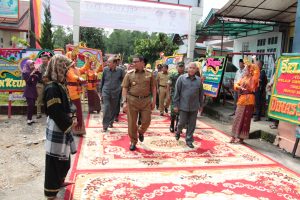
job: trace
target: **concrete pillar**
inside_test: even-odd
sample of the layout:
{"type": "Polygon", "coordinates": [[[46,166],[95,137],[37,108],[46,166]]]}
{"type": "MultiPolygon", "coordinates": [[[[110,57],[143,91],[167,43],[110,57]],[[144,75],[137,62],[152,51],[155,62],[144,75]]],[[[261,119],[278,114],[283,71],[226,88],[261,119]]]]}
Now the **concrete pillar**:
{"type": "Polygon", "coordinates": [[[190,8],[190,18],[189,25],[188,42],[187,57],[191,62],[194,58],[194,52],[196,40],[196,25],[199,20],[200,20],[203,15],[203,1],[201,1],[200,6],[201,7],[194,7],[190,8]]]}
{"type": "Polygon", "coordinates": [[[73,43],[74,45],[78,45],[79,43],[79,39],[80,23],[80,0],[67,0],[67,2],[73,10],[73,43]]]}
{"type": "Polygon", "coordinates": [[[300,53],[300,0],[298,0],[296,16],[295,21],[295,31],[293,43],[293,53],[300,53]]]}

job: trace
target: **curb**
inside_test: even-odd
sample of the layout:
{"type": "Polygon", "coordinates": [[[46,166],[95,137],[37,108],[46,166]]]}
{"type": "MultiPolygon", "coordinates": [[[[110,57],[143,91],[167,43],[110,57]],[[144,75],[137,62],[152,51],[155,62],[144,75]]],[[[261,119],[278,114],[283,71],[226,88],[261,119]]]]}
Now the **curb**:
{"type": "MultiPolygon", "coordinates": [[[[215,119],[222,122],[228,123],[232,123],[233,119],[232,117],[227,114],[227,111],[226,114],[225,114],[218,109],[219,107],[220,109],[220,105],[216,104],[207,104],[204,108],[203,112],[208,116],[213,119],[215,119]]],[[[276,140],[277,135],[275,135],[272,133],[267,132],[262,130],[257,130],[249,133],[249,139],[262,139],[268,142],[273,144],[276,140]]],[[[230,113],[230,109],[225,109],[229,111],[228,113],[230,113]]],[[[226,108],[222,108],[223,110],[226,108]]]]}

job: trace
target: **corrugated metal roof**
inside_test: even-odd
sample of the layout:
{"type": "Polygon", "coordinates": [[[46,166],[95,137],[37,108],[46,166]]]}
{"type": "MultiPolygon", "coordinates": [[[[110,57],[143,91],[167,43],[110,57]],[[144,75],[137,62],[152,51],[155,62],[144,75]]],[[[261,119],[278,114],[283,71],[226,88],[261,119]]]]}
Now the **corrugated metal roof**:
{"type": "Polygon", "coordinates": [[[216,15],[226,17],[242,18],[244,19],[259,20],[270,21],[282,23],[290,23],[295,21],[295,18],[297,6],[297,0],[230,0],[227,4],[216,13],[216,15]]]}

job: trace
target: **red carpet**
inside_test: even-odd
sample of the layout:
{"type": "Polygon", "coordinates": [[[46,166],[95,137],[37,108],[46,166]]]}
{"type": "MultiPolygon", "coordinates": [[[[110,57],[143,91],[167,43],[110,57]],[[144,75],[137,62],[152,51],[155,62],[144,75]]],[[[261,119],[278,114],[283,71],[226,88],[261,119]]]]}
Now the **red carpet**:
{"type": "Polygon", "coordinates": [[[243,145],[229,144],[229,137],[221,132],[199,121],[194,136],[195,140],[193,149],[186,147],[183,134],[179,141],[175,141],[174,134],[168,131],[169,121],[168,116],[162,117],[156,113],[153,118],[152,125],[145,134],[145,141],[137,145],[137,151],[133,152],[129,151],[129,139],[126,126],[126,117],[122,115],[118,124],[108,133],[102,133],[99,115],[93,115],[87,119],[87,127],[98,127],[96,128],[87,128],[87,136],[81,139],[70,178],[76,181],[75,185],[67,188],[65,200],[76,199],[76,200],[121,199],[131,200],[140,199],[162,199],[166,200],[173,199],[201,199],[205,200],[216,199],[234,199],[238,200],[243,199],[275,200],[280,199],[300,199],[300,177],[296,174],[261,154],[243,145]]]}

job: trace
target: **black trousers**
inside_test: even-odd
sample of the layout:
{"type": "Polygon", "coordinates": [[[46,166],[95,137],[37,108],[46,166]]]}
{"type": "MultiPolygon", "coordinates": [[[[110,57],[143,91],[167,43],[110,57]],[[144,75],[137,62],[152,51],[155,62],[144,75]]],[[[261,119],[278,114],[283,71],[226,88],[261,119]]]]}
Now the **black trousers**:
{"type": "Polygon", "coordinates": [[[259,119],[261,118],[263,109],[265,104],[265,100],[264,93],[262,90],[259,90],[255,92],[255,106],[256,114],[256,118],[259,119]]]}
{"type": "Polygon", "coordinates": [[[56,196],[60,189],[70,168],[70,157],[69,160],[60,160],[59,158],[47,155],[46,154],[45,170],[45,174],[44,191],[44,195],[49,198],[50,197],[56,197],[56,196]]]}

